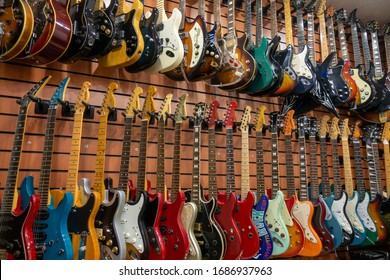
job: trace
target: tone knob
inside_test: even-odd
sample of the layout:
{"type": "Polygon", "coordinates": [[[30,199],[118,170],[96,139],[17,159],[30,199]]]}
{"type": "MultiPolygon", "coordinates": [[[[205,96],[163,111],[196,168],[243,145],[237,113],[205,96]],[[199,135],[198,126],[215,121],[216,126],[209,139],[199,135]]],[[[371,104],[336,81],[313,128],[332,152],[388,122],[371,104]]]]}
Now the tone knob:
{"type": "Polygon", "coordinates": [[[127,239],[131,236],[130,235],[129,233],[125,233],[124,235],[125,239],[127,239]]]}
{"type": "MultiPolygon", "coordinates": [[[[210,52],[210,54],[211,56],[214,56],[215,53],[213,51],[212,52],[210,52]]],[[[232,60],[232,59],[231,59],[232,60]]],[[[232,61],[231,61],[232,62],[232,61]]]]}
{"type": "Polygon", "coordinates": [[[113,243],[114,242],[110,239],[106,241],[106,245],[108,246],[111,246],[113,243]]]}
{"type": "Polygon", "coordinates": [[[130,239],[130,243],[132,244],[136,243],[137,240],[136,237],[134,237],[130,239]]]}
{"type": "Polygon", "coordinates": [[[59,254],[60,256],[64,254],[65,253],[64,249],[60,249],[58,252],[58,256],[59,254]]]}
{"type": "Polygon", "coordinates": [[[179,247],[176,243],[173,248],[174,248],[175,251],[178,250],[179,247]]]}
{"type": "Polygon", "coordinates": [[[112,252],[115,254],[118,254],[119,251],[118,246],[117,248],[116,246],[112,248],[112,252]]]}

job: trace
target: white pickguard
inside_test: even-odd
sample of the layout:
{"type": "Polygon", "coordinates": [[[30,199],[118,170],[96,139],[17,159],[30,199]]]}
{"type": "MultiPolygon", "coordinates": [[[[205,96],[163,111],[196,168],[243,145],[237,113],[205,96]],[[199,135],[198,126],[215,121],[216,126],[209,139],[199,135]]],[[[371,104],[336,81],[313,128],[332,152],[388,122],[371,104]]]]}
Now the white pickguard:
{"type": "Polygon", "coordinates": [[[201,26],[196,22],[193,27],[189,32],[189,36],[191,37],[192,47],[192,54],[190,66],[191,68],[197,66],[201,57],[203,48],[205,47],[204,44],[204,35],[202,31],[201,26]]]}
{"type": "Polygon", "coordinates": [[[370,96],[371,96],[372,92],[370,85],[366,82],[360,78],[358,69],[355,69],[351,68],[352,73],[351,77],[353,78],[356,83],[360,95],[360,99],[362,104],[369,100],[370,96]]]}
{"type": "Polygon", "coordinates": [[[348,198],[347,197],[345,193],[343,191],[341,199],[335,200],[334,199],[331,209],[333,214],[336,218],[343,230],[347,232],[349,234],[353,234],[353,230],[348,221],[347,218],[344,213],[344,205],[345,205],[348,198]]]}
{"type": "Polygon", "coordinates": [[[309,216],[311,208],[310,205],[311,202],[307,202],[301,203],[303,202],[297,202],[294,204],[292,212],[294,216],[302,227],[304,231],[305,240],[306,239],[313,243],[318,243],[317,239],[309,227],[309,216]]]}
{"type": "Polygon", "coordinates": [[[144,244],[142,236],[140,230],[139,226],[138,221],[143,204],[144,204],[145,196],[141,195],[139,200],[136,204],[132,205],[125,203],[121,216],[120,221],[122,229],[126,242],[131,244],[142,254],[144,251],[144,244]]]}
{"type": "Polygon", "coordinates": [[[370,201],[370,197],[368,193],[366,191],[365,194],[363,201],[359,203],[357,207],[357,211],[364,224],[364,227],[372,232],[376,232],[376,228],[375,224],[370,216],[368,212],[368,206],[370,201]]]}
{"type": "Polygon", "coordinates": [[[181,214],[181,217],[184,228],[188,236],[190,245],[189,253],[186,258],[188,260],[200,260],[202,259],[202,255],[200,247],[194,233],[194,226],[196,218],[197,212],[197,206],[195,203],[191,202],[186,202],[183,207],[181,214]]]}
{"type": "Polygon", "coordinates": [[[307,55],[308,49],[308,48],[305,44],[305,47],[303,51],[297,54],[294,54],[292,60],[291,66],[298,76],[302,76],[307,78],[308,79],[312,79],[313,77],[310,70],[307,66],[305,60],[307,55]]]}
{"type": "Polygon", "coordinates": [[[359,231],[364,233],[364,226],[360,220],[358,216],[358,214],[356,210],[359,199],[359,196],[357,192],[355,190],[351,198],[348,198],[346,206],[346,213],[349,220],[354,228],[355,229],[359,231]]]}
{"type": "MultiPolygon", "coordinates": [[[[181,12],[175,7],[170,18],[163,21],[163,29],[157,32],[162,44],[163,49],[156,62],[150,67],[144,71],[148,73],[164,73],[174,69],[179,66],[183,59],[184,55],[184,48],[181,40],[179,34],[179,28],[182,17],[181,12]]],[[[163,16],[166,18],[166,15],[163,16]]]]}

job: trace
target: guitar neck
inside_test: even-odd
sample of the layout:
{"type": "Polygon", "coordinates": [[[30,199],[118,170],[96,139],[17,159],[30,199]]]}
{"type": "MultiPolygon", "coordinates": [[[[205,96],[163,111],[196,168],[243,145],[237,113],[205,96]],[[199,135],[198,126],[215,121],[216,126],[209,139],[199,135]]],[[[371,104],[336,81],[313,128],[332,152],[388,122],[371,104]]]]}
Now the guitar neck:
{"type": "Polygon", "coordinates": [[[276,193],[279,189],[279,172],[278,167],[279,169],[278,162],[278,137],[277,133],[271,133],[271,144],[272,146],[271,150],[272,156],[271,154],[272,164],[272,198],[276,197],[276,193]]]}
{"type": "Polygon", "coordinates": [[[383,196],[382,177],[381,171],[379,154],[378,145],[377,143],[372,143],[372,149],[373,157],[375,165],[376,175],[377,179],[377,183],[378,193],[382,196],[383,196]]]}
{"type": "Polygon", "coordinates": [[[361,198],[365,197],[364,196],[365,191],[365,187],[363,171],[361,155],[360,148],[360,143],[359,139],[353,139],[354,155],[355,162],[356,176],[356,182],[357,190],[361,198]]]}
{"type": "Polygon", "coordinates": [[[338,199],[341,195],[342,190],[341,185],[340,163],[339,161],[338,146],[337,139],[331,139],[332,154],[333,174],[334,195],[338,199]]]}
{"type": "Polygon", "coordinates": [[[390,193],[390,155],[389,144],[387,140],[383,142],[384,154],[385,171],[386,185],[386,190],[389,195],[390,193]]]}
{"type": "Polygon", "coordinates": [[[177,194],[180,190],[180,171],[181,149],[181,131],[182,123],[177,122],[175,123],[174,142],[174,146],[173,151],[174,149],[173,159],[172,174],[171,193],[170,197],[171,201],[175,201],[177,194]]]}
{"type": "Polygon", "coordinates": [[[156,7],[158,11],[158,15],[157,22],[158,25],[163,23],[164,17],[165,15],[164,0],[157,0],[156,7]]]}
{"type": "Polygon", "coordinates": [[[106,114],[102,114],[99,119],[98,140],[97,152],[96,159],[95,167],[94,186],[94,190],[100,192],[102,199],[104,196],[105,191],[104,178],[105,159],[106,147],[107,127],[107,123],[108,115],[106,114]]]}
{"type": "Polygon", "coordinates": [[[235,39],[236,34],[235,27],[235,0],[228,0],[228,12],[227,21],[228,25],[227,26],[227,33],[226,38],[225,36],[226,41],[234,41],[235,39]]]}
{"type": "MultiPolygon", "coordinates": [[[[335,36],[334,31],[334,26],[333,17],[329,17],[326,22],[327,26],[327,30],[329,42],[329,46],[330,52],[336,52],[336,54],[332,60],[331,65],[333,65],[333,66],[337,64],[337,53],[335,36]]],[[[323,58],[324,60],[324,57],[323,58]]]]}
{"type": "Polygon", "coordinates": [[[179,30],[184,30],[186,18],[186,0],[180,0],[179,3],[179,11],[181,12],[182,16],[181,22],[180,25],[179,30]]]}
{"type": "Polygon", "coordinates": [[[343,162],[344,171],[345,185],[345,189],[349,197],[353,196],[354,189],[352,175],[351,163],[350,158],[349,143],[348,138],[344,138],[340,141],[342,142],[343,162]]]}
{"type": "Polygon", "coordinates": [[[146,182],[146,166],[147,146],[147,142],[148,126],[149,120],[145,119],[143,119],[141,123],[140,147],[139,152],[138,172],[137,191],[138,194],[145,190],[146,182]]]}
{"type": "Polygon", "coordinates": [[[164,141],[165,137],[165,122],[163,117],[161,117],[158,122],[158,140],[157,144],[158,148],[157,153],[157,172],[156,191],[162,194],[163,196],[164,201],[166,196],[165,177],[165,145],[164,141]]]}
{"type": "Polygon", "coordinates": [[[316,64],[316,56],[315,47],[314,28],[314,16],[312,12],[308,13],[307,12],[308,36],[308,46],[310,51],[309,54],[309,58],[315,68],[316,64]]]}
{"type": "Polygon", "coordinates": [[[124,122],[124,137],[122,147],[121,163],[120,167],[119,182],[118,189],[124,191],[126,194],[128,189],[129,171],[130,162],[131,140],[131,132],[134,118],[132,117],[125,117],[124,122]]]}
{"type": "Polygon", "coordinates": [[[17,122],[16,129],[14,136],[14,139],[12,147],[11,158],[10,163],[7,174],[6,185],[4,189],[3,198],[1,208],[1,213],[6,214],[10,213],[13,209],[13,204],[15,189],[17,189],[18,183],[18,178],[21,152],[23,143],[25,127],[27,118],[27,114],[28,106],[20,106],[17,122]]]}
{"type": "Polygon", "coordinates": [[[386,61],[387,65],[387,69],[390,69],[390,35],[385,35],[384,38],[385,47],[386,61]]]}
{"type": "MultiPolygon", "coordinates": [[[[200,206],[200,198],[201,192],[200,187],[201,189],[200,182],[200,150],[201,146],[200,141],[200,136],[201,130],[200,125],[196,125],[198,126],[194,126],[194,135],[193,156],[193,168],[192,173],[193,171],[192,182],[191,201],[195,203],[196,205],[200,206]]],[[[198,209],[202,209],[199,206],[198,209]]]]}
{"type": "Polygon", "coordinates": [[[309,200],[308,199],[308,190],[306,173],[306,155],[305,144],[305,140],[304,136],[298,138],[299,148],[299,155],[300,161],[299,159],[300,165],[300,189],[299,194],[300,200],[305,201],[309,200]]]}
{"type": "Polygon", "coordinates": [[[41,168],[39,184],[38,189],[38,193],[41,199],[40,209],[45,209],[49,203],[48,199],[49,195],[50,187],[50,180],[52,160],[53,150],[54,135],[56,116],[56,108],[49,108],[48,111],[47,123],[46,127],[44,147],[41,168]]]}
{"type": "Polygon", "coordinates": [[[217,199],[217,185],[216,164],[216,154],[215,133],[215,129],[213,128],[209,128],[208,134],[209,140],[208,158],[209,158],[208,162],[209,168],[208,166],[209,176],[209,196],[210,198],[215,197],[213,198],[217,199]]]}
{"type": "Polygon", "coordinates": [[[285,139],[286,167],[287,187],[287,196],[288,198],[294,195],[295,195],[295,191],[294,172],[294,166],[293,159],[292,144],[291,135],[285,135],[285,139]]]}
{"type": "Polygon", "coordinates": [[[303,14],[302,9],[299,9],[296,11],[297,15],[297,25],[298,33],[297,31],[298,43],[298,50],[299,52],[303,51],[303,50],[305,46],[305,38],[304,31],[303,14]]]}
{"type": "Polygon", "coordinates": [[[378,192],[378,188],[377,171],[374,158],[373,151],[372,143],[368,142],[366,142],[366,148],[368,165],[369,177],[370,189],[371,197],[374,198],[378,192]]]}
{"type": "Polygon", "coordinates": [[[263,139],[263,135],[262,131],[256,131],[256,159],[257,189],[256,187],[257,200],[259,200],[261,196],[265,194],[265,190],[264,171],[264,166],[263,139]]]}
{"type": "Polygon", "coordinates": [[[375,69],[375,77],[377,78],[381,78],[383,74],[382,66],[381,62],[381,58],[380,53],[379,44],[377,32],[372,32],[371,35],[372,46],[373,52],[373,57],[375,69]]]}
{"type": "Polygon", "coordinates": [[[263,31],[263,13],[262,0],[256,0],[256,47],[260,47],[262,43],[263,31]]]}
{"type": "Polygon", "coordinates": [[[361,30],[362,48],[363,49],[364,63],[366,72],[368,72],[370,68],[371,60],[372,62],[368,38],[367,31],[365,30],[361,30]]]}
{"type": "Polygon", "coordinates": [[[326,58],[329,54],[328,43],[326,26],[324,13],[322,13],[318,15],[319,22],[320,36],[321,54],[321,59],[322,61],[326,59],[326,58]]]}
{"type": "Polygon", "coordinates": [[[218,26],[222,25],[220,24],[221,16],[221,7],[220,0],[215,0],[214,3],[214,21],[217,26],[218,26]]]}
{"type": "Polygon", "coordinates": [[[344,61],[349,61],[349,54],[348,52],[346,39],[345,35],[345,31],[343,22],[339,21],[338,20],[337,26],[338,24],[338,32],[340,44],[341,48],[342,58],[344,61]]]}
{"type": "Polygon", "coordinates": [[[251,4],[251,0],[245,0],[245,19],[244,26],[245,32],[247,35],[248,36],[247,47],[248,50],[252,50],[254,46],[252,38],[252,19],[251,4]]]}
{"type": "Polygon", "coordinates": [[[356,23],[352,23],[351,25],[351,29],[353,48],[354,56],[355,66],[362,65],[362,60],[360,48],[358,32],[356,23]]]}
{"type": "Polygon", "coordinates": [[[310,163],[310,180],[311,190],[311,195],[310,199],[317,199],[319,196],[319,182],[318,178],[317,157],[317,151],[316,140],[315,136],[311,135],[309,137],[309,143],[310,151],[309,149],[310,163]]]}
{"type": "MultiPolygon", "coordinates": [[[[293,38],[292,23],[291,12],[290,1],[286,1],[289,3],[284,2],[285,23],[286,39],[286,44],[287,46],[290,45],[294,46],[293,38]]],[[[272,7],[271,10],[272,12],[272,7]]],[[[276,11],[275,12],[276,14],[276,11]]]]}
{"type": "Polygon", "coordinates": [[[199,0],[198,3],[198,15],[204,18],[205,16],[205,0],[199,0]]]}
{"type": "Polygon", "coordinates": [[[231,192],[235,192],[235,181],[234,160],[234,155],[233,134],[233,128],[231,127],[227,127],[226,130],[226,162],[227,172],[226,170],[227,178],[227,197],[229,197],[231,192]]]}
{"type": "MultiPolygon", "coordinates": [[[[276,0],[270,0],[270,8],[271,26],[271,37],[273,38],[278,35],[278,28],[277,13],[276,4],[276,0]]],[[[285,12],[286,14],[286,9],[285,12]]]]}
{"type": "Polygon", "coordinates": [[[329,171],[327,155],[326,137],[322,136],[320,138],[320,151],[321,163],[322,187],[323,196],[326,197],[330,197],[331,193],[329,179],[329,171]]]}
{"type": "Polygon", "coordinates": [[[242,131],[242,140],[241,161],[241,195],[242,199],[246,199],[247,195],[250,190],[250,178],[249,157],[249,140],[248,131],[242,131]]]}

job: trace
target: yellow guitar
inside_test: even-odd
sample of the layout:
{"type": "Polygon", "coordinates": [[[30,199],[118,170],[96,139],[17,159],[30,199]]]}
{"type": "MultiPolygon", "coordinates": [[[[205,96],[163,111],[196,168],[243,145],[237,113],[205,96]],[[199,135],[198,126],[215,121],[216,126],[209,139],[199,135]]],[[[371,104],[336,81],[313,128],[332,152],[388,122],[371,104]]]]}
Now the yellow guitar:
{"type": "Polygon", "coordinates": [[[134,1],[130,10],[125,0],[118,0],[118,9],[115,17],[119,19],[118,24],[116,24],[119,29],[123,31],[124,36],[121,40],[121,44],[101,59],[99,60],[99,64],[105,67],[125,67],[134,64],[141,56],[144,50],[144,40],[140,28],[140,21],[143,15],[144,6],[141,0],[134,0],[134,1]]]}

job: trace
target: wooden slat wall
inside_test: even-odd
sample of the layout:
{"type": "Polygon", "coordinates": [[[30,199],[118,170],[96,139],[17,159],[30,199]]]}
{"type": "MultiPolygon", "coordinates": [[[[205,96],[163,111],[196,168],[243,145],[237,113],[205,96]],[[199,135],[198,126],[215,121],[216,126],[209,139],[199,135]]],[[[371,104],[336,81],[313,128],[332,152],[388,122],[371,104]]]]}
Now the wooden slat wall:
{"type": "MultiPolygon", "coordinates": [[[[246,105],[250,105],[253,111],[262,104],[267,107],[266,116],[267,120],[270,112],[280,110],[283,99],[272,97],[262,98],[241,94],[229,93],[207,86],[204,82],[189,83],[172,81],[160,74],[150,75],[143,73],[131,74],[122,69],[104,69],[95,61],[79,61],[68,66],[57,62],[45,66],[29,65],[14,61],[0,64],[0,190],[1,196],[5,185],[18,111],[18,106],[15,101],[22,96],[38,81],[47,74],[53,76],[39,97],[45,100],[49,99],[62,79],[69,76],[71,79],[67,90],[65,99],[72,103],[76,101],[82,83],[86,80],[92,82],[90,104],[97,108],[101,105],[103,97],[109,83],[115,81],[120,86],[115,93],[118,111],[118,121],[109,123],[107,138],[106,167],[105,175],[113,177],[114,183],[118,182],[123,133],[123,118],[121,114],[127,104],[129,95],[136,86],[141,86],[146,93],[148,85],[156,85],[158,92],[154,98],[158,109],[166,94],[173,93],[172,110],[176,108],[178,98],[184,93],[190,94],[187,105],[188,114],[192,115],[194,106],[198,101],[211,102],[217,99],[220,103],[219,115],[222,119],[228,103],[231,99],[238,103],[236,116],[238,122],[246,105]]],[[[19,184],[28,173],[34,176],[36,187],[38,184],[46,122],[46,116],[34,114],[33,104],[29,111],[20,169],[19,184]]],[[[57,117],[51,183],[52,189],[63,188],[66,181],[69,153],[73,123],[71,118],[61,116],[59,107],[57,117]]],[[[95,117],[91,120],[84,120],[83,135],[80,160],[80,177],[90,178],[93,184],[95,158],[97,142],[98,115],[95,108],[95,117]]],[[[189,128],[189,122],[185,121],[183,127],[182,141],[181,188],[191,188],[193,131],[189,128]]],[[[157,128],[155,124],[150,126],[149,135],[147,170],[147,177],[155,187],[156,178],[157,128]]],[[[225,141],[224,130],[216,135],[218,186],[222,190],[226,187],[225,141]]],[[[131,150],[130,179],[136,184],[140,129],[140,122],[138,118],[134,125],[131,150]]],[[[173,144],[173,127],[171,121],[166,128],[166,158],[167,186],[171,185],[171,175],[173,144]]],[[[208,182],[207,145],[207,130],[202,133],[201,174],[201,183],[207,189],[208,182]]],[[[270,133],[264,137],[266,187],[271,187],[271,156],[270,133]]],[[[240,175],[241,149],[240,132],[238,130],[234,135],[236,182],[239,190],[240,175]]],[[[282,133],[279,138],[280,184],[282,189],[286,189],[284,139],[282,133]]],[[[255,146],[255,136],[253,132],[250,136],[250,151],[251,185],[254,190],[256,185],[255,146]]],[[[295,183],[299,185],[298,141],[293,136],[295,183]]],[[[237,10],[236,15],[238,36],[242,36],[244,27],[244,10],[237,10]]],[[[206,20],[211,30],[213,20],[213,1],[206,1],[206,20]]],[[[187,17],[194,18],[197,14],[197,1],[187,0],[187,17]]],[[[270,39],[270,19],[268,15],[264,17],[264,35],[270,39]]],[[[169,16],[173,8],[178,7],[178,0],[165,1],[166,10],[169,16]]],[[[282,37],[281,49],[285,48],[283,15],[279,23],[279,33],[282,37]]],[[[319,118],[327,112],[323,108],[319,108],[309,115],[319,118]]],[[[319,33],[315,35],[317,60],[320,61],[319,33]]],[[[339,110],[341,118],[350,117],[352,123],[354,118],[349,111],[339,110]]],[[[227,9],[225,4],[222,8],[223,19],[222,24],[226,26],[227,9]]],[[[146,11],[154,6],[155,1],[145,0],[146,11]]],[[[351,60],[353,59],[351,42],[350,38],[349,47],[351,60]]],[[[364,175],[368,178],[367,166],[364,162],[364,175]]],[[[331,167],[330,142],[328,160],[331,167]]],[[[252,27],[255,33],[254,13],[252,27]]],[[[384,175],[384,164],[381,160],[382,171],[384,175]]],[[[318,167],[320,171],[320,160],[318,155],[318,167]]],[[[144,100],[144,94],[141,99],[141,107],[144,100]]],[[[366,150],[361,148],[364,156],[366,150]]],[[[368,179],[365,184],[368,188],[368,179]]],[[[339,151],[341,156],[341,145],[339,151]]]]}

